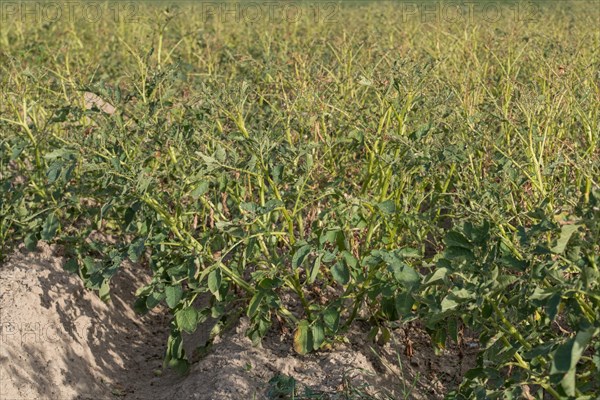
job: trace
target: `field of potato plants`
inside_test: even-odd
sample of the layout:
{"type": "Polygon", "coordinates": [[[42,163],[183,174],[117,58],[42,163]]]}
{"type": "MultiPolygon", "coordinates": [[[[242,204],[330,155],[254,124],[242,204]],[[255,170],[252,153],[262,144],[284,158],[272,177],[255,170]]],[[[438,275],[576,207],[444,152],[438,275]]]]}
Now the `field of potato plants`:
{"type": "Polygon", "coordinates": [[[445,396],[450,399],[598,399],[600,388],[600,10],[596,1],[514,3],[498,1],[485,9],[475,4],[381,2],[295,3],[281,15],[282,5],[243,11],[244,3],[227,3],[234,11],[221,13],[219,3],[142,4],[102,3],[104,14],[95,20],[77,12],[52,19],[42,9],[23,14],[19,3],[3,4],[0,41],[0,258],[5,259],[20,245],[33,252],[41,241],[58,245],[66,258],[65,267],[106,302],[111,298],[112,280],[126,262],[138,264],[151,273],[151,283],[136,290],[138,313],[159,309],[171,316],[170,335],[165,345],[164,366],[184,373],[192,365],[182,339],[210,317],[224,328],[242,318],[250,320],[247,335],[257,344],[274,326],[289,331],[292,354],[309,355],[334,348],[354,323],[367,323],[374,347],[393,339],[397,327],[416,322],[426,331],[436,352],[471,335],[480,346],[475,365],[445,396]]]}

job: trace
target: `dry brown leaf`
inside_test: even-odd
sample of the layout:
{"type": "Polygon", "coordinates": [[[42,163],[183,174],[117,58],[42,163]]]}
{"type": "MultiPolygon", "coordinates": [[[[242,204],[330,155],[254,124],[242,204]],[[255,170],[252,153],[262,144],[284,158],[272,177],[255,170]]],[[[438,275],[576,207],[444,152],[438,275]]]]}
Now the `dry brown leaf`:
{"type": "Polygon", "coordinates": [[[112,115],[116,112],[116,108],[111,104],[103,100],[102,98],[95,94],[90,92],[84,92],[85,108],[89,110],[95,106],[100,110],[110,115],[112,115]]]}

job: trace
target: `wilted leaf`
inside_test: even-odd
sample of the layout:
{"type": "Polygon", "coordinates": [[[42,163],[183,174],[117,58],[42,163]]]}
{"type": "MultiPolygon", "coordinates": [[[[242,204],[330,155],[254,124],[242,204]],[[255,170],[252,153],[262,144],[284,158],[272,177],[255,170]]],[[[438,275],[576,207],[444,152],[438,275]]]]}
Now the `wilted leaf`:
{"type": "Polygon", "coordinates": [[[298,323],[298,325],[294,335],[293,341],[294,345],[294,350],[298,353],[303,355],[308,353],[308,352],[312,351],[313,347],[312,331],[307,320],[303,320],[298,323]]]}
{"type": "Polygon", "coordinates": [[[116,112],[116,108],[111,104],[102,99],[101,97],[93,93],[89,92],[84,92],[85,108],[89,110],[95,107],[101,111],[110,115],[114,114],[116,112]]]}

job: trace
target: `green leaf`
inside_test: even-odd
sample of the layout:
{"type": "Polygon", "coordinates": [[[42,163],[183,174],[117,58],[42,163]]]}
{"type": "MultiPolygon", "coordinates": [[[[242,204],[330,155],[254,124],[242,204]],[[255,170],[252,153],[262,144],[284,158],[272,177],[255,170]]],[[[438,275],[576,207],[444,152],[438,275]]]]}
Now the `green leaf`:
{"type": "Polygon", "coordinates": [[[128,256],[133,262],[137,262],[140,257],[144,251],[145,247],[145,240],[142,238],[138,238],[130,245],[127,252],[128,256]]]}
{"type": "Polygon", "coordinates": [[[397,309],[395,300],[392,296],[388,296],[384,295],[379,302],[382,314],[390,321],[397,321],[400,317],[397,309]]]}
{"type": "Polygon", "coordinates": [[[413,140],[418,141],[423,137],[430,131],[432,127],[432,123],[430,121],[429,123],[420,125],[419,128],[409,135],[410,139],[413,140]]]}
{"type": "Polygon", "coordinates": [[[394,251],[394,252],[398,257],[402,259],[411,258],[421,258],[421,254],[420,254],[419,250],[413,248],[407,247],[406,247],[399,249],[394,251]]]}
{"type": "Polygon", "coordinates": [[[147,297],[148,296],[141,296],[143,297],[138,297],[135,301],[133,307],[135,312],[139,314],[145,314],[149,311],[146,305],[147,297]]]}
{"type": "Polygon", "coordinates": [[[44,155],[44,158],[48,160],[53,160],[59,158],[68,158],[72,156],[73,152],[74,151],[64,148],[60,148],[48,153],[44,155]]]}
{"type": "Polygon", "coordinates": [[[167,340],[166,361],[172,358],[179,359],[184,358],[184,352],[183,341],[179,333],[175,334],[171,333],[167,340]]]}
{"type": "Polygon", "coordinates": [[[303,355],[308,353],[312,350],[314,345],[312,336],[312,332],[310,328],[308,320],[303,320],[298,323],[297,329],[294,334],[293,343],[294,350],[298,353],[303,355]]]}
{"type": "Polygon", "coordinates": [[[327,263],[331,263],[336,260],[337,257],[335,252],[324,251],[323,254],[322,258],[322,262],[327,263]]]}
{"type": "Polygon", "coordinates": [[[338,261],[332,266],[331,271],[333,277],[335,281],[341,285],[345,285],[349,282],[350,278],[350,272],[347,266],[344,262],[338,261]]]}
{"type": "Polygon", "coordinates": [[[345,250],[341,252],[341,253],[347,266],[352,270],[356,269],[358,266],[358,260],[351,253],[346,250],[345,250]]]}
{"type": "Polygon", "coordinates": [[[226,152],[224,148],[221,145],[217,144],[217,146],[214,156],[220,163],[224,163],[226,158],[226,152]]]}
{"type": "Polygon", "coordinates": [[[598,333],[598,328],[590,327],[577,333],[576,337],[559,346],[554,353],[550,374],[553,375],[562,375],[561,385],[565,392],[569,396],[575,396],[576,393],[575,388],[575,374],[576,366],[591,339],[598,333]]]}
{"type": "Polygon", "coordinates": [[[561,233],[556,245],[551,249],[554,253],[558,254],[562,254],[565,250],[568,243],[573,234],[579,229],[579,225],[564,225],[561,229],[561,233]]]}
{"type": "Polygon", "coordinates": [[[213,294],[220,302],[221,298],[219,290],[221,285],[222,276],[221,278],[221,269],[217,268],[210,272],[210,273],[208,277],[208,287],[212,294],[213,294]]]}
{"type": "Polygon", "coordinates": [[[467,260],[474,260],[475,258],[471,250],[463,247],[451,246],[446,248],[444,254],[446,258],[451,259],[463,258],[467,260]]]}
{"type": "Polygon", "coordinates": [[[122,258],[121,254],[117,251],[112,250],[110,254],[110,260],[106,260],[104,264],[105,266],[102,271],[102,275],[105,279],[110,280],[117,272],[122,262],[122,258]]]}
{"type": "Polygon", "coordinates": [[[325,324],[325,326],[331,330],[331,331],[336,332],[339,326],[340,317],[340,313],[338,309],[333,307],[329,307],[324,311],[323,316],[323,320],[325,324]]]}
{"type": "Polygon", "coordinates": [[[175,314],[175,318],[177,326],[182,330],[189,333],[193,333],[197,327],[199,317],[196,309],[192,307],[187,307],[180,310],[175,314]]]}
{"type": "Polygon", "coordinates": [[[385,215],[391,215],[395,213],[396,211],[396,207],[394,201],[390,200],[387,200],[377,204],[377,208],[385,215]]]}
{"type": "Polygon", "coordinates": [[[557,290],[558,289],[552,288],[547,288],[537,287],[534,291],[530,297],[530,300],[539,301],[543,301],[552,296],[557,290]]]}
{"type": "Polygon", "coordinates": [[[21,142],[14,148],[11,154],[10,160],[13,161],[17,159],[26,147],[28,145],[24,142],[21,142]]]}
{"type": "Polygon", "coordinates": [[[463,303],[468,300],[473,298],[473,293],[465,289],[453,289],[451,293],[450,293],[442,300],[441,305],[441,311],[444,312],[456,308],[459,304],[463,303]]]}
{"type": "Polygon", "coordinates": [[[294,398],[296,394],[297,388],[296,380],[292,377],[282,374],[278,374],[269,380],[267,394],[267,398],[272,399],[281,399],[294,398]]]}
{"type": "Polygon", "coordinates": [[[304,245],[297,249],[292,258],[292,268],[296,269],[300,266],[306,257],[310,252],[311,250],[311,246],[307,244],[308,245],[304,245]]]}
{"type": "Polygon", "coordinates": [[[60,176],[64,162],[60,161],[53,161],[48,167],[47,172],[46,174],[48,179],[48,183],[54,183],[60,176]]]}
{"type": "Polygon", "coordinates": [[[249,306],[248,304],[247,315],[249,317],[253,317],[256,313],[261,302],[266,295],[265,291],[261,290],[256,292],[250,301],[249,306]]]}
{"type": "Polygon", "coordinates": [[[256,204],[252,202],[241,202],[239,206],[242,211],[245,211],[253,214],[257,212],[259,206],[256,204]]]}
{"type": "Polygon", "coordinates": [[[178,306],[183,294],[182,286],[178,284],[174,285],[165,287],[165,292],[167,306],[172,309],[178,306]]]}
{"type": "Polygon", "coordinates": [[[313,346],[313,350],[318,350],[324,342],[325,340],[325,333],[323,324],[319,321],[318,321],[312,326],[313,346]]]}
{"type": "Polygon", "coordinates": [[[446,278],[449,272],[448,268],[442,267],[438,268],[432,273],[426,277],[423,283],[425,285],[430,285],[441,281],[445,281],[446,278]]]}
{"type": "Polygon", "coordinates": [[[546,301],[545,307],[546,313],[547,313],[549,318],[553,321],[558,313],[560,304],[561,302],[561,294],[559,293],[555,293],[551,298],[546,301]]]}
{"type": "Polygon", "coordinates": [[[58,219],[54,213],[50,213],[44,222],[41,233],[41,240],[50,241],[55,235],[59,227],[59,223],[58,219]]]}
{"type": "Polygon", "coordinates": [[[163,367],[168,366],[173,369],[177,372],[181,374],[186,373],[189,369],[189,362],[185,358],[185,352],[183,346],[183,341],[180,334],[178,333],[175,334],[172,332],[168,339],[167,344],[167,349],[164,361],[163,367]]]}
{"type": "Polygon", "coordinates": [[[459,342],[459,330],[458,323],[456,318],[450,318],[448,321],[448,334],[450,337],[450,339],[457,343],[459,342]]]}
{"type": "Polygon", "coordinates": [[[472,249],[473,247],[469,240],[461,233],[456,231],[451,231],[446,234],[444,241],[447,246],[451,246],[460,247],[468,249],[472,249]]]}
{"type": "Polygon", "coordinates": [[[146,300],[146,306],[149,311],[159,305],[161,301],[165,298],[165,293],[161,292],[153,291],[155,292],[150,293],[146,300]]]}
{"type": "Polygon", "coordinates": [[[277,199],[271,199],[265,203],[264,207],[260,210],[261,214],[265,214],[270,212],[276,209],[277,208],[284,206],[283,202],[277,199]]]}
{"type": "Polygon", "coordinates": [[[391,337],[391,333],[389,329],[385,326],[381,326],[379,330],[380,330],[380,334],[378,340],[377,338],[377,343],[378,345],[383,346],[390,341],[391,337]]]}
{"type": "Polygon", "coordinates": [[[414,305],[415,301],[413,297],[410,292],[405,291],[396,296],[395,305],[397,312],[401,317],[406,316],[411,314],[413,305],[414,305]]]}
{"type": "Polygon", "coordinates": [[[196,153],[202,158],[206,165],[209,169],[214,169],[218,167],[220,165],[219,164],[218,160],[213,157],[200,153],[196,153]]]}
{"type": "Polygon", "coordinates": [[[315,281],[320,271],[321,263],[321,255],[320,255],[318,256],[317,256],[313,265],[310,271],[310,274],[307,279],[307,283],[312,285],[315,281]]]}
{"type": "Polygon", "coordinates": [[[190,194],[194,199],[198,199],[198,198],[207,193],[210,187],[210,183],[206,181],[201,181],[196,187],[190,194]]]}
{"type": "Polygon", "coordinates": [[[79,271],[79,267],[78,260],[75,258],[71,258],[64,264],[63,268],[67,271],[72,273],[76,273],[79,271]]]}
{"type": "Polygon", "coordinates": [[[38,239],[37,237],[37,233],[34,232],[29,234],[25,236],[24,241],[25,247],[30,251],[35,251],[37,248],[38,239]]]}
{"type": "Polygon", "coordinates": [[[335,244],[337,240],[338,235],[340,232],[339,228],[337,229],[333,229],[325,230],[321,233],[319,237],[319,241],[320,245],[325,245],[323,244],[328,243],[335,244]]]}
{"type": "Polygon", "coordinates": [[[421,279],[420,275],[410,266],[398,260],[389,266],[389,270],[393,273],[394,278],[405,287],[410,288],[418,287],[420,283],[421,279]]]}
{"type": "Polygon", "coordinates": [[[168,362],[168,366],[177,373],[177,374],[182,375],[186,374],[189,370],[190,366],[190,363],[185,359],[172,359],[168,362]]]}
{"type": "Polygon", "coordinates": [[[110,300],[110,289],[109,280],[104,280],[99,290],[99,295],[100,299],[104,302],[106,302],[110,300]]]}

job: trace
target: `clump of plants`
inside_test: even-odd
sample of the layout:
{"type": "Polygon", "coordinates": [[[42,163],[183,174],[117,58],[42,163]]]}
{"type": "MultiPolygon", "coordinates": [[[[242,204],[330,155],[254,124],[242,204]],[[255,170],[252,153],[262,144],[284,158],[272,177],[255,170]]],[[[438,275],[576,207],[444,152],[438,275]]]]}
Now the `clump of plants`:
{"type": "MultiPolygon", "coordinates": [[[[3,257],[17,242],[34,251],[39,240],[60,244],[66,253],[65,269],[79,275],[87,288],[110,300],[111,279],[126,261],[142,264],[152,276],[151,283],[137,291],[136,309],[142,314],[161,306],[173,316],[164,363],[183,372],[190,366],[182,338],[210,317],[218,319],[217,329],[245,315],[251,320],[248,335],[258,343],[276,319],[292,328],[294,351],[304,355],[335,343],[358,317],[371,323],[371,337],[382,343],[391,337],[394,327],[411,320],[421,320],[440,350],[467,328],[478,335],[481,350],[476,366],[449,398],[592,398],[600,389],[600,291],[598,123],[597,49],[580,44],[594,32],[582,24],[576,35],[561,34],[559,28],[569,22],[557,16],[555,23],[529,26],[513,21],[499,33],[455,24],[443,25],[438,33],[423,33],[417,20],[399,32],[393,23],[398,10],[375,4],[340,8],[339,24],[238,24],[185,20],[170,14],[158,25],[118,25],[89,39],[90,27],[24,26],[28,40],[15,29],[2,37],[4,56],[0,118],[0,243],[3,257]],[[69,33],[88,45],[81,48],[66,47],[47,38],[69,33]],[[373,28],[354,32],[341,22],[348,17],[373,28]],[[91,94],[114,107],[114,112],[87,101],[91,94]],[[114,241],[100,240],[97,232],[114,237],[114,241]],[[566,75],[562,62],[571,61],[566,75]],[[90,74],[89,65],[101,65],[90,74]]],[[[585,13],[576,6],[569,11],[584,19],[585,13]]]]}

